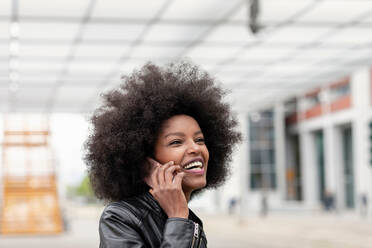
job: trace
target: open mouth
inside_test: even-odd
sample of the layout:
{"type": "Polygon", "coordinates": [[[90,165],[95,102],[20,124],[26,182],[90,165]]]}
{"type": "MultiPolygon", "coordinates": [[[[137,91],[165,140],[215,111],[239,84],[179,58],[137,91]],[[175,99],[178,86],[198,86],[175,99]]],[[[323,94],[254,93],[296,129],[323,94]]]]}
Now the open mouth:
{"type": "Polygon", "coordinates": [[[185,166],[184,167],[185,170],[192,171],[200,171],[203,167],[203,165],[201,161],[195,161],[193,162],[192,162],[188,164],[185,166]]]}

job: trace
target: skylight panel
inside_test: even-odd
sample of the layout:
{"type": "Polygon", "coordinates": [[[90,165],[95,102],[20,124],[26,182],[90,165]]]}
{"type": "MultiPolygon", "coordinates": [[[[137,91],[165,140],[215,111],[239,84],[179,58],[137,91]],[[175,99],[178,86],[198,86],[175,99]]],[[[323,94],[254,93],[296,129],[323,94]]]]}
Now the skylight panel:
{"type": "Polygon", "coordinates": [[[327,22],[346,23],[351,21],[366,13],[372,9],[372,1],[320,1],[318,6],[307,13],[302,17],[301,17],[296,21],[315,22],[327,22]]]}
{"type": "Polygon", "coordinates": [[[196,40],[207,30],[208,26],[202,25],[153,25],[149,31],[146,35],[144,39],[146,41],[170,41],[185,42],[185,43],[196,40]]]}
{"type": "Polygon", "coordinates": [[[50,1],[40,0],[32,0],[30,1],[18,1],[19,5],[19,13],[21,17],[24,16],[41,16],[64,17],[74,17],[74,18],[82,16],[88,7],[91,0],[78,0],[80,1],[72,0],[54,0],[50,1]]]}
{"type": "Polygon", "coordinates": [[[163,16],[163,19],[176,19],[199,20],[207,20],[214,21],[219,19],[238,5],[244,7],[243,1],[239,0],[231,0],[227,1],[223,0],[202,0],[204,1],[196,0],[179,0],[177,1],[173,1],[163,16]]]}

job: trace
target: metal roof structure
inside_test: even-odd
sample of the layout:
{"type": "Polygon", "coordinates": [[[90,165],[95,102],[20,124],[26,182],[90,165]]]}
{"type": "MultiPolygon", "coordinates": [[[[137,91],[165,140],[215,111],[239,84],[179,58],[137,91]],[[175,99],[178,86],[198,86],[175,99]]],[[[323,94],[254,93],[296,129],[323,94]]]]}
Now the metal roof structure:
{"type": "Polygon", "coordinates": [[[100,93],[119,84],[121,75],[129,73],[149,61],[162,64],[187,57],[215,76],[226,88],[231,89],[231,97],[242,106],[249,108],[276,98],[304,91],[309,88],[339,80],[358,68],[371,65],[372,59],[372,0],[258,0],[259,8],[257,19],[259,30],[255,34],[250,27],[254,20],[254,12],[249,12],[251,0],[141,0],[131,1],[109,0],[31,0],[0,0],[0,112],[73,112],[86,113],[91,111],[98,105],[100,93]]]}

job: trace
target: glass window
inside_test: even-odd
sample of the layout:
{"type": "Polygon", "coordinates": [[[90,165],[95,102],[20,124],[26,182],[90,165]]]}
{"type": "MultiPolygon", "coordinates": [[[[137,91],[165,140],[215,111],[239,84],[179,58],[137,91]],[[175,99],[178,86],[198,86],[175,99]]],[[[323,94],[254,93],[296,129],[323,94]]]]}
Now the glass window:
{"type": "Polygon", "coordinates": [[[331,101],[334,101],[345,96],[350,95],[350,91],[351,91],[349,82],[348,84],[347,82],[346,84],[335,87],[330,90],[331,101]]]}
{"type": "Polygon", "coordinates": [[[274,114],[272,110],[258,112],[252,113],[249,117],[249,129],[250,133],[249,137],[250,147],[250,184],[251,189],[256,189],[269,188],[273,189],[276,188],[276,178],[275,157],[274,140],[275,136],[274,127],[274,114]]]}

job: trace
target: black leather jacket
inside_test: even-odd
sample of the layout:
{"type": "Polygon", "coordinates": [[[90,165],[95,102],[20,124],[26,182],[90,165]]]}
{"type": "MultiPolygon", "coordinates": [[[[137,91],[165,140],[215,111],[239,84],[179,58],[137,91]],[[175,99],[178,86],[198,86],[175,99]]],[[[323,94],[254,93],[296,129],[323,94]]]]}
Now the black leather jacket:
{"type": "Polygon", "coordinates": [[[201,220],[189,209],[189,219],[177,218],[168,218],[156,200],[148,192],[142,195],[137,196],[118,202],[114,202],[107,205],[102,214],[99,225],[100,243],[100,248],[194,248],[203,248],[207,247],[207,241],[202,226],[201,220]]]}

